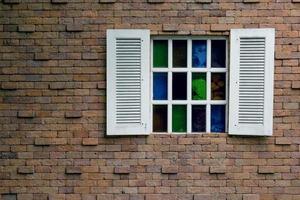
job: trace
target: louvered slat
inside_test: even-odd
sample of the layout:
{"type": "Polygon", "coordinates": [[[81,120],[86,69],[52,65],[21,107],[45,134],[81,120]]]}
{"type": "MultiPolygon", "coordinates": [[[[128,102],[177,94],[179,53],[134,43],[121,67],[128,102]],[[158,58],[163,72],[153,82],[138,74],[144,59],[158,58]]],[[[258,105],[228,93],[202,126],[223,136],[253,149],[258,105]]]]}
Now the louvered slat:
{"type": "Polygon", "coordinates": [[[239,89],[239,101],[238,116],[238,120],[240,124],[263,124],[264,112],[264,94],[265,64],[265,38],[240,38],[240,58],[239,89]]]}
{"type": "Polygon", "coordinates": [[[116,124],[141,124],[141,60],[141,39],[139,38],[133,39],[135,38],[128,39],[120,38],[116,38],[116,75],[117,79],[116,84],[116,124]]]}

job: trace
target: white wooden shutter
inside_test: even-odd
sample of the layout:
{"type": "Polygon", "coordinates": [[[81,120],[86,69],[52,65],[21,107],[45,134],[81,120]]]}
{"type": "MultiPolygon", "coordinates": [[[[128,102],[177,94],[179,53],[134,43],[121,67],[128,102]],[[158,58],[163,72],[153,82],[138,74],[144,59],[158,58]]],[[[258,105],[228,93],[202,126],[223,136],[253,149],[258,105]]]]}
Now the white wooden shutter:
{"type": "Polygon", "coordinates": [[[119,30],[107,30],[107,135],[145,135],[150,133],[149,121],[150,119],[150,86],[149,82],[150,78],[150,66],[149,62],[150,44],[150,31],[137,29],[133,30],[117,29],[119,30]]]}
{"type": "Polygon", "coordinates": [[[272,135],[273,113],[273,90],[274,68],[274,50],[275,30],[270,28],[264,29],[232,29],[230,39],[230,84],[229,115],[229,134],[236,135],[244,135],[265,136],[272,135]]]}

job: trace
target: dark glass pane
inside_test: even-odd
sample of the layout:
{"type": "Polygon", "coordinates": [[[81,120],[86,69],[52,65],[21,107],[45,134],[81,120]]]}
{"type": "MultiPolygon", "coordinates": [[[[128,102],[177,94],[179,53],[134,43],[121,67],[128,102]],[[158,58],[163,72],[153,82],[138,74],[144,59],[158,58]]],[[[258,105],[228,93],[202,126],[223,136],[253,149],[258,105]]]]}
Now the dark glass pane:
{"type": "Polygon", "coordinates": [[[167,120],[168,122],[167,115],[168,112],[167,105],[154,105],[153,108],[153,131],[156,132],[167,132],[167,120]]]}
{"type": "Polygon", "coordinates": [[[225,73],[212,73],[211,76],[211,99],[214,100],[225,100],[226,92],[226,78],[225,73]]]}
{"type": "Polygon", "coordinates": [[[173,40],[173,67],[187,67],[187,41],[185,40],[173,40]]]}
{"type": "Polygon", "coordinates": [[[173,105],[172,110],[173,115],[172,116],[172,131],[175,132],[186,132],[187,122],[187,112],[186,105],[173,105]]]}
{"type": "Polygon", "coordinates": [[[153,73],[153,100],[167,100],[168,92],[167,93],[168,85],[168,77],[167,73],[164,73],[157,72],[153,73]]]}
{"type": "Polygon", "coordinates": [[[226,41],[224,40],[212,40],[211,43],[211,67],[216,68],[225,68],[226,66],[226,41]]]}
{"type": "Polygon", "coordinates": [[[172,85],[173,100],[186,100],[187,98],[187,74],[185,73],[173,73],[173,87],[172,85]]]}
{"type": "Polygon", "coordinates": [[[199,68],[205,68],[206,66],[206,56],[207,48],[206,41],[204,40],[194,40],[192,43],[192,67],[199,68]]]}
{"type": "Polygon", "coordinates": [[[192,100],[206,100],[206,73],[193,73],[192,76],[192,100]]]}
{"type": "Polygon", "coordinates": [[[168,67],[168,41],[166,40],[154,40],[153,43],[153,67],[158,68],[158,67],[162,67],[164,68],[168,67]]]}
{"type": "Polygon", "coordinates": [[[192,132],[206,132],[206,106],[204,105],[193,105],[192,108],[192,132]]]}
{"type": "Polygon", "coordinates": [[[212,105],[211,108],[211,132],[225,132],[225,105],[212,105]]]}

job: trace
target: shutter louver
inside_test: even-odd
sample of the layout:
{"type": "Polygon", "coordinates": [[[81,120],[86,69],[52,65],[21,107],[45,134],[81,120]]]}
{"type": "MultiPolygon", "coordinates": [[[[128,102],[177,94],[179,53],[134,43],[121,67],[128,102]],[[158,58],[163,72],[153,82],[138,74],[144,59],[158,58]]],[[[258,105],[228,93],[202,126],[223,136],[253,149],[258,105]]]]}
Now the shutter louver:
{"type": "Polygon", "coordinates": [[[150,118],[149,79],[149,56],[150,34],[148,30],[108,30],[107,33],[107,135],[141,135],[149,134],[149,126],[148,126],[150,118]]]}
{"type": "Polygon", "coordinates": [[[231,32],[231,49],[230,82],[229,124],[229,134],[240,135],[272,135],[273,107],[273,84],[274,62],[274,38],[275,36],[274,29],[233,29],[231,32]]]}

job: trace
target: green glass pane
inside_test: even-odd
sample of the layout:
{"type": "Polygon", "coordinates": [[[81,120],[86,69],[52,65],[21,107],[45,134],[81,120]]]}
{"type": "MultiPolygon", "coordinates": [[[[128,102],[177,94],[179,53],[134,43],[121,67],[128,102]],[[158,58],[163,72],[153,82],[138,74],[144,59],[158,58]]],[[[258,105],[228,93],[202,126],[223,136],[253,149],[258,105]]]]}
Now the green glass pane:
{"type": "Polygon", "coordinates": [[[158,68],[167,68],[168,66],[168,41],[166,40],[154,40],[153,43],[153,67],[158,68]]]}
{"type": "Polygon", "coordinates": [[[192,100],[206,100],[206,74],[204,73],[193,73],[192,76],[192,100]]]}
{"type": "Polygon", "coordinates": [[[175,132],[186,132],[187,126],[187,112],[186,105],[173,105],[172,110],[172,131],[175,132]]]}

